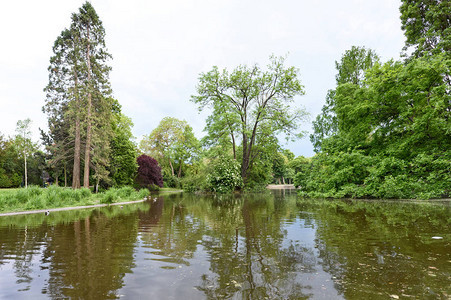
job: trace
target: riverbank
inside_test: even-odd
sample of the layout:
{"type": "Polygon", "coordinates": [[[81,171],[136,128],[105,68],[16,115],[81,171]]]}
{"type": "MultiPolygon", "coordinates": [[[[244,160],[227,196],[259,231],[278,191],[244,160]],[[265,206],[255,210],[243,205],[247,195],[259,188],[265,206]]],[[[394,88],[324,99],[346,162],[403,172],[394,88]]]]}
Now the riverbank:
{"type": "Polygon", "coordinates": [[[102,207],[108,206],[123,205],[139,203],[148,200],[148,198],[137,200],[131,201],[119,202],[108,204],[99,204],[80,206],[67,207],[55,208],[44,209],[38,210],[20,211],[16,212],[0,213],[0,217],[7,216],[21,215],[30,214],[40,214],[38,213],[47,214],[59,211],[64,211],[80,209],[86,209],[102,207]]]}
{"type": "Polygon", "coordinates": [[[266,188],[272,190],[289,189],[296,189],[294,185],[292,184],[271,184],[266,187],[266,188]]]}
{"type": "Polygon", "coordinates": [[[69,188],[57,187],[51,187],[47,189],[36,187],[30,187],[27,189],[0,189],[0,217],[17,215],[47,213],[62,211],[81,209],[86,209],[109,206],[133,204],[143,202],[151,198],[156,195],[171,193],[182,193],[183,190],[171,188],[162,188],[159,192],[151,193],[146,189],[137,191],[130,187],[125,187],[117,189],[113,188],[103,193],[93,194],[88,189],[73,190],[69,188]]]}
{"type": "Polygon", "coordinates": [[[150,193],[146,188],[138,191],[131,187],[113,188],[101,193],[94,194],[88,189],[75,189],[53,186],[46,188],[41,188],[36,186],[32,186],[27,188],[0,190],[0,215],[12,213],[44,212],[56,209],[91,207],[98,205],[102,206],[118,203],[124,203],[132,201],[138,201],[146,198],[150,193]]]}

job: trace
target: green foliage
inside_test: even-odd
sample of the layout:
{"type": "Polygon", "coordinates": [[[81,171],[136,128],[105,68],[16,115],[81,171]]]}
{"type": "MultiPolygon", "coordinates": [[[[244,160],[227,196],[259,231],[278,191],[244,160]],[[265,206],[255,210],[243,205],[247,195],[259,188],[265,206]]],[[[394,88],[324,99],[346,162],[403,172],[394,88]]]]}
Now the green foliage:
{"type": "Polygon", "coordinates": [[[258,165],[253,163],[265,158],[264,147],[272,147],[278,145],[277,134],[283,133],[292,138],[299,137],[303,134],[298,132],[300,122],[305,118],[306,114],[304,110],[292,106],[294,97],[304,93],[299,77],[299,72],[296,68],[283,66],[285,59],[272,56],[266,71],[262,69],[257,65],[250,66],[240,65],[230,73],[225,69],[221,71],[217,67],[213,67],[211,71],[200,75],[197,93],[191,100],[198,105],[200,111],[209,107],[213,112],[207,120],[206,130],[209,134],[205,140],[208,146],[219,146],[225,154],[231,149],[233,157],[240,161],[241,175],[243,181],[247,186],[252,168],[258,165]]]}
{"type": "Polygon", "coordinates": [[[205,157],[198,160],[189,168],[185,177],[181,179],[181,186],[183,190],[189,192],[204,191],[208,190],[207,178],[210,171],[211,165],[211,159],[205,157]]]}
{"type": "Polygon", "coordinates": [[[336,132],[331,136],[321,139],[321,151],[312,160],[309,173],[297,174],[294,182],[302,187],[300,194],[313,197],[420,198],[450,197],[451,189],[451,132],[449,82],[451,74],[451,56],[440,51],[436,54],[409,59],[405,62],[390,61],[384,64],[377,63],[365,71],[358,84],[347,81],[338,84],[329,108],[336,118],[336,132]]]}
{"type": "Polygon", "coordinates": [[[226,157],[221,157],[214,161],[212,166],[211,171],[207,176],[207,180],[208,188],[214,192],[223,193],[229,193],[234,191],[243,187],[243,183],[242,178],[240,174],[240,168],[239,164],[236,160],[226,157]]]}
{"type": "Polygon", "coordinates": [[[413,56],[416,57],[446,52],[451,53],[451,5],[449,1],[431,0],[403,0],[400,8],[402,28],[405,32],[406,39],[406,45],[404,51],[413,46],[413,56]]]}
{"type": "Polygon", "coordinates": [[[46,102],[43,110],[48,116],[49,133],[45,134],[45,141],[50,160],[50,170],[53,176],[57,177],[64,172],[72,178],[72,188],[80,188],[81,153],[83,147],[84,153],[84,187],[90,187],[90,178],[96,179],[96,187],[102,181],[109,183],[110,143],[113,134],[111,126],[115,101],[111,97],[112,91],[109,79],[109,74],[111,67],[107,65],[111,57],[106,48],[105,41],[105,30],[100,19],[91,3],[84,2],[77,13],[72,14],[70,27],[62,31],[55,41],[53,48],[53,55],[50,59],[49,74],[49,81],[44,90],[46,94],[46,102]],[[73,171],[67,172],[71,166],[73,171]]]}
{"type": "Polygon", "coordinates": [[[179,181],[173,177],[181,178],[187,170],[187,165],[193,162],[198,156],[200,149],[200,143],[194,135],[192,127],[187,122],[171,117],[164,117],[161,121],[157,128],[154,129],[148,136],[144,136],[140,143],[140,147],[143,152],[155,158],[159,163],[163,170],[164,177],[163,181],[167,182],[167,187],[179,187],[179,181]]]}
{"type": "MultiPolygon", "coordinates": [[[[360,47],[352,46],[352,49],[346,51],[339,62],[335,62],[336,68],[338,72],[336,79],[337,86],[348,84],[347,87],[358,87],[363,85],[365,71],[369,69],[379,62],[379,58],[373,50],[360,47]]],[[[334,136],[337,134],[339,125],[339,118],[337,115],[337,98],[336,100],[337,90],[329,90],[326,97],[326,103],[322,109],[322,113],[318,115],[313,123],[314,132],[310,135],[310,139],[314,147],[315,152],[319,152],[321,150],[323,142],[329,138],[334,136]]]]}
{"type": "Polygon", "coordinates": [[[280,178],[283,178],[285,174],[288,161],[288,159],[281,153],[278,152],[274,155],[273,160],[272,169],[274,178],[279,180],[279,184],[280,182],[280,178]]]}
{"type": "Polygon", "coordinates": [[[43,209],[75,206],[90,205],[100,203],[110,203],[137,200],[142,199],[149,195],[149,190],[145,189],[138,191],[129,186],[118,188],[112,188],[103,193],[96,194],[92,194],[90,190],[86,188],[76,189],[64,188],[53,185],[48,188],[43,188],[36,186],[29,186],[26,190],[25,188],[9,190],[0,190],[0,212],[19,211],[37,209],[43,209]]]}
{"type": "Polygon", "coordinates": [[[180,188],[181,184],[181,179],[176,176],[166,175],[167,176],[163,176],[164,187],[176,188],[180,188]]]}
{"type": "Polygon", "coordinates": [[[24,173],[24,148],[27,154],[27,180],[30,185],[42,185],[42,176],[46,166],[45,154],[41,151],[36,149],[36,145],[33,144],[30,139],[24,139],[20,137],[17,137],[6,139],[0,134],[0,188],[4,188],[19,187],[23,181],[24,173]]]}
{"type": "Polygon", "coordinates": [[[114,136],[111,141],[111,163],[110,168],[111,178],[113,182],[113,186],[119,187],[122,186],[132,185],[137,172],[138,166],[136,161],[137,157],[137,149],[135,144],[133,141],[134,137],[131,131],[133,124],[130,118],[127,117],[118,111],[114,116],[113,128],[114,136]]]}

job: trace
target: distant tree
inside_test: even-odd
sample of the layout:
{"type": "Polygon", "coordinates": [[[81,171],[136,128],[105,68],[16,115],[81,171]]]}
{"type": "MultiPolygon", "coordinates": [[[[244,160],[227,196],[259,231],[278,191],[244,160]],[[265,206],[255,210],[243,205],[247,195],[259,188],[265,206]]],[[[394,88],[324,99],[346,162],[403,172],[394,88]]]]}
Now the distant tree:
{"type": "Polygon", "coordinates": [[[274,154],[272,162],[272,168],[274,180],[276,180],[278,184],[285,184],[285,178],[284,178],[286,171],[287,164],[288,160],[287,159],[282,153],[278,152],[274,154]]]}
{"type": "Polygon", "coordinates": [[[199,83],[197,87],[197,95],[193,96],[191,100],[198,105],[200,110],[208,107],[213,111],[208,120],[206,131],[223,143],[225,137],[229,136],[233,150],[241,142],[241,175],[244,182],[246,184],[251,166],[255,160],[259,157],[259,153],[254,151],[260,135],[276,135],[283,132],[292,137],[301,137],[300,133],[296,132],[300,122],[306,114],[303,110],[294,108],[290,106],[295,96],[302,95],[304,91],[299,79],[299,71],[294,67],[284,67],[284,58],[271,57],[267,72],[263,70],[257,65],[250,67],[243,65],[238,67],[229,74],[227,70],[220,71],[217,67],[206,73],[202,73],[199,78],[199,83]]]}
{"type": "Polygon", "coordinates": [[[161,121],[157,128],[154,129],[149,135],[144,137],[140,144],[140,147],[142,151],[155,157],[161,162],[159,164],[168,163],[170,170],[172,176],[176,176],[175,169],[176,168],[175,164],[178,163],[177,177],[181,178],[182,172],[182,166],[192,160],[196,155],[200,147],[200,143],[194,135],[192,128],[186,121],[177,119],[172,117],[164,117],[161,121]]]}
{"type": "Polygon", "coordinates": [[[8,139],[4,138],[4,136],[0,134],[0,188],[19,187],[22,181],[23,167],[20,157],[21,154],[18,149],[17,144],[14,139],[8,139]]]}
{"type": "Polygon", "coordinates": [[[33,150],[33,144],[31,140],[31,133],[30,129],[31,121],[28,117],[27,119],[18,121],[16,127],[17,136],[16,137],[17,145],[19,150],[23,156],[24,164],[24,183],[26,189],[28,185],[27,159],[33,150]]]}
{"type": "Polygon", "coordinates": [[[139,185],[143,187],[149,187],[152,185],[156,185],[163,188],[163,180],[160,167],[157,161],[151,157],[147,155],[143,154],[137,158],[138,170],[138,174],[136,180],[139,185]]]}

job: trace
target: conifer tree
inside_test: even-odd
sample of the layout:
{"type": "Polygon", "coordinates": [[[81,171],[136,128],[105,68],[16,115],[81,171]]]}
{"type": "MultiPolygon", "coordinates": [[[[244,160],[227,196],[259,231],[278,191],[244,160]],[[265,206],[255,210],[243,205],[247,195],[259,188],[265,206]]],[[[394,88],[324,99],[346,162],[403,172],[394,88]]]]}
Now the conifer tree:
{"type": "Polygon", "coordinates": [[[108,147],[111,135],[112,106],[111,89],[108,76],[111,69],[106,62],[112,58],[107,51],[105,44],[105,32],[102,23],[93,7],[89,2],[85,2],[77,13],[72,14],[70,28],[63,30],[55,42],[53,49],[54,55],[50,58],[49,77],[49,83],[45,89],[47,98],[43,109],[48,115],[50,136],[54,143],[55,158],[67,161],[73,154],[72,188],[80,188],[81,150],[84,145],[84,173],[83,187],[89,187],[89,180],[91,164],[100,164],[104,167],[96,166],[95,170],[103,170],[108,163],[109,147],[108,147]],[[93,163],[92,158],[94,148],[103,149],[95,152],[97,156],[93,163]]]}

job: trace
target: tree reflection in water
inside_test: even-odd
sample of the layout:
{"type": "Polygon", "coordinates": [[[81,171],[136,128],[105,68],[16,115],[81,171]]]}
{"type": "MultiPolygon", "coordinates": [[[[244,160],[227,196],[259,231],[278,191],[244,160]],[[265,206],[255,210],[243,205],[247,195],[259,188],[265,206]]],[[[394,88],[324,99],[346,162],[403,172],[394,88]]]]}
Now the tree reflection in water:
{"type": "Polygon", "coordinates": [[[385,299],[393,295],[402,297],[447,299],[451,293],[449,285],[451,253],[450,212],[449,203],[435,205],[385,202],[299,200],[292,191],[278,191],[274,193],[215,196],[180,194],[153,196],[151,201],[137,205],[57,213],[48,216],[36,215],[0,218],[0,298],[31,298],[44,294],[52,298],[118,298],[122,296],[130,298],[237,299],[305,299],[310,298],[385,299]],[[443,236],[442,240],[430,239],[435,235],[443,236]]]}

